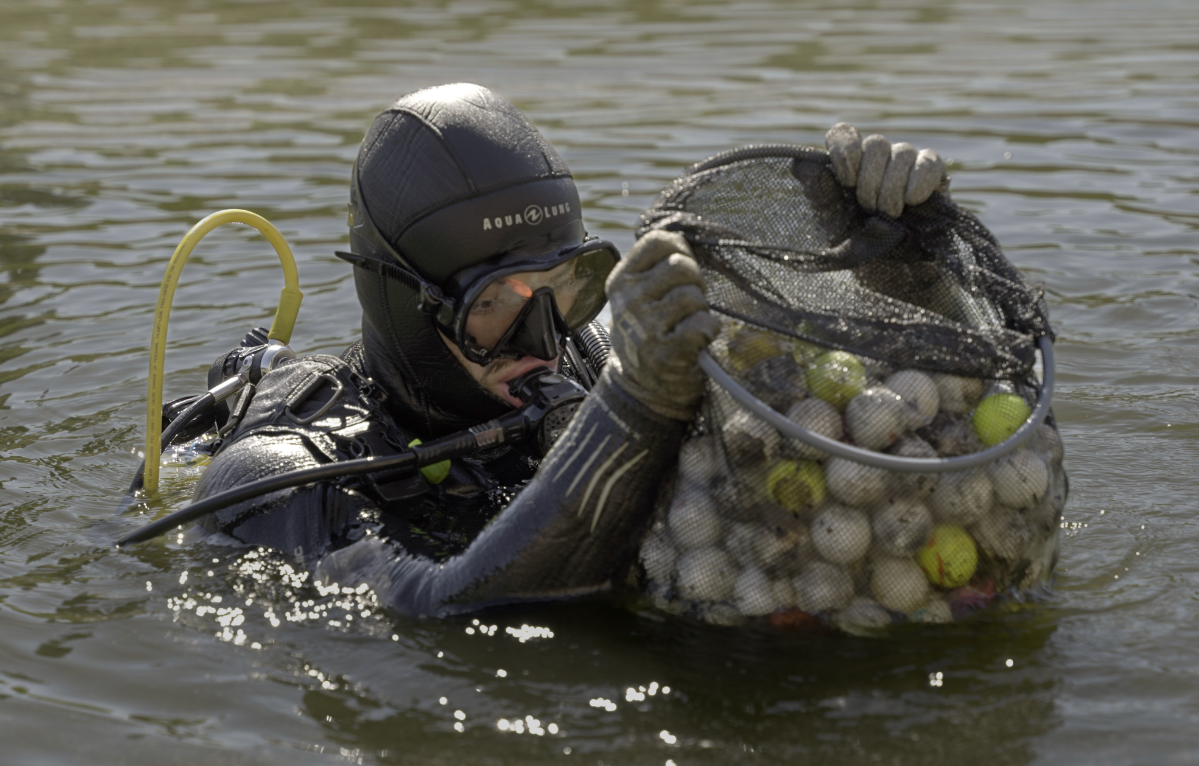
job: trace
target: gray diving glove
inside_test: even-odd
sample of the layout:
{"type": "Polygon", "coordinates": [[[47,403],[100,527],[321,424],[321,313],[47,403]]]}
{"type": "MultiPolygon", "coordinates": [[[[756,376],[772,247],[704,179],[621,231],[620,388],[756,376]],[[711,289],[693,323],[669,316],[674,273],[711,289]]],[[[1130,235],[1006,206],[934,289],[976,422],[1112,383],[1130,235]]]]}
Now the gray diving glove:
{"type": "Polygon", "coordinates": [[[705,378],[697,363],[699,354],[720,333],[720,322],[710,314],[703,290],[704,281],[685,238],[677,233],[651,231],[637,241],[609,276],[606,288],[613,312],[612,355],[607,366],[614,381],[620,388],[656,413],[672,419],[687,421],[692,419],[704,394],[705,378]]]}
{"type": "Polygon", "coordinates": [[[949,183],[944,164],[935,151],[928,149],[918,151],[908,143],[891,144],[881,135],[872,135],[863,140],[855,127],[842,121],[826,132],[825,141],[837,180],[848,189],[856,187],[858,203],[868,212],[880,212],[893,218],[899,217],[905,205],[917,205],[925,201],[936,191],[947,192],[949,183]]]}

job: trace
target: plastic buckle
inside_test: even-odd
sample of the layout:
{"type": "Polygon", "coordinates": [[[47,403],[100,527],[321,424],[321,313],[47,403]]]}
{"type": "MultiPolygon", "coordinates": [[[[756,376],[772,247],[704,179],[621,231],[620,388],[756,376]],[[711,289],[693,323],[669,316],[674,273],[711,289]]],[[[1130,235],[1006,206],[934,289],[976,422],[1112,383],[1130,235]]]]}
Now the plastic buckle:
{"type": "Polygon", "coordinates": [[[339,399],[344,391],[344,384],[337,378],[327,373],[318,376],[301,391],[296,400],[285,408],[284,414],[295,423],[299,425],[309,425],[327,413],[339,399]],[[321,388],[322,381],[327,381],[333,384],[335,389],[330,399],[319,408],[313,415],[302,418],[297,416],[293,411],[292,406],[298,407],[306,402],[321,388]]]}
{"type": "Polygon", "coordinates": [[[443,292],[437,285],[422,282],[419,293],[419,298],[417,306],[418,310],[429,315],[436,315],[445,301],[445,296],[443,292]]]}

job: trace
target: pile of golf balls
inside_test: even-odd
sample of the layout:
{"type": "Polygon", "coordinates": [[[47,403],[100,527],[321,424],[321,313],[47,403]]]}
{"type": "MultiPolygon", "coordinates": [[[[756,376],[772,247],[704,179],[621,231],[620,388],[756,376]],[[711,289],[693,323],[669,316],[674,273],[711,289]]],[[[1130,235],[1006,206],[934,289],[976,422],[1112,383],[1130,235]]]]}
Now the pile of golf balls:
{"type": "MultiPolygon", "coordinates": [[[[869,631],[898,621],[947,622],[1006,592],[1029,589],[1048,579],[1057,558],[1059,525],[1066,489],[1061,440],[1054,426],[1042,423],[1022,447],[984,467],[949,473],[897,473],[832,456],[786,436],[735,403],[724,389],[710,383],[701,426],[682,444],[673,494],[655,516],[639,555],[651,598],[661,608],[720,624],[801,612],[850,632],[869,631]]],[[[889,367],[876,361],[746,328],[733,328],[712,345],[713,356],[756,396],[811,432],[866,449],[911,457],[950,457],[974,452],[1004,441],[1026,420],[1032,410],[1012,383],[889,367]]]]}

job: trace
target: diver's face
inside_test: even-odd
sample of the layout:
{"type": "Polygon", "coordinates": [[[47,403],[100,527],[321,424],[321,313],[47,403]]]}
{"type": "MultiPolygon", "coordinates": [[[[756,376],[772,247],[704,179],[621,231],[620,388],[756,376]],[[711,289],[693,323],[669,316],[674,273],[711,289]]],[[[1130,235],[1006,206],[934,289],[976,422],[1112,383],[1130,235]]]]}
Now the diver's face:
{"type": "MultiPolygon", "coordinates": [[[[466,359],[456,344],[439,331],[443,341],[453,355],[479,385],[515,407],[520,407],[525,403],[511,395],[508,390],[508,383],[529,370],[541,366],[547,366],[556,371],[561,357],[548,361],[527,355],[517,359],[497,359],[486,365],[480,365],[466,359]]],[[[506,327],[499,332],[506,331],[506,327]]]]}
{"type": "MultiPolygon", "coordinates": [[[[488,346],[494,346],[516,320],[528,299],[539,289],[546,287],[553,289],[555,302],[560,312],[567,315],[574,305],[579,289],[576,278],[576,261],[572,260],[546,271],[511,274],[490,284],[472,304],[467,322],[467,332],[475,341],[488,346]]],[[[548,361],[527,355],[516,359],[502,358],[483,365],[468,360],[454,342],[439,331],[443,341],[455,357],[482,387],[516,407],[523,406],[523,402],[509,394],[508,383],[531,369],[545,365],[557,371],[560,357],[548,361]]]]}

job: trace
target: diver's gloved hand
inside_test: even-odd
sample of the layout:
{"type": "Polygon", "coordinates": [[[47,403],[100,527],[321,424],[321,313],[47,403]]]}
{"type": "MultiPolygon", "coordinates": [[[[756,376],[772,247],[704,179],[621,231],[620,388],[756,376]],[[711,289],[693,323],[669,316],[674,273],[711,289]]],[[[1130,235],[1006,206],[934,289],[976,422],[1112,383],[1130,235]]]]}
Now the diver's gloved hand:
{"type": "Polygon", "coordinates": [[[825,141],[837,179],[845,187],[856,188],[858,202],[868,213],[877,211],[894,218],[901,214],[905,205],[917,205],[927,200],[936,191],[947,192],[949,181],[944,164],[935,151],[928,149],[918,151],[908,143],[891,144],[881,135],[872,135],[863,140],[855,127],[842,121],[826,132],[825,141]]]}
{"type": "Polygon", "coordinates": [[[609,276],[606,288],[613,312],[612,355],[607,366],[617,385],[654,412],[673,419],[687,421],[693,417],[704,393],[705,378],[697,363],[699,354],[720,333],[720,323],[709,311],[703,290],[704,281],[688,245],[681,234],[652,230],[636,242],[609,276]]]}

